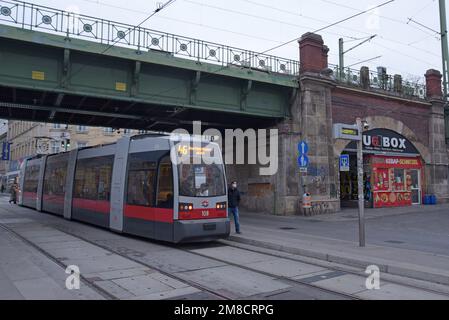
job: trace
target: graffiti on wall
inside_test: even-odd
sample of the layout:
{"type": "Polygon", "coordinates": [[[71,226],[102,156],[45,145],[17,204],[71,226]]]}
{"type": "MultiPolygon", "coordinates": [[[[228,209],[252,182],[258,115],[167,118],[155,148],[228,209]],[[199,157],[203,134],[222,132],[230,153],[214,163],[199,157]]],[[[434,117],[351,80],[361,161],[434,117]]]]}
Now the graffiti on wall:
{"type": "Polygon", "coordinates": [[[323,194],[321,195],[327,194],[328,190],[328,185],[329,185],[328,181],[329,173],[327,168],[323,166],[316,167],[311,165],[308,169],[308,186],[309,190],[308,191],[313,194],[323,194]]]}

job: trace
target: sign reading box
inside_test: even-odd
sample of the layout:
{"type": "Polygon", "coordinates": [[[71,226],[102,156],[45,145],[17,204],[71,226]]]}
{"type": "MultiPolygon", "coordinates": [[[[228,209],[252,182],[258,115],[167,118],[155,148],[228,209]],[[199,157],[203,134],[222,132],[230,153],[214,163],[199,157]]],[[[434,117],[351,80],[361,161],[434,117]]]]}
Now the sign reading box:
{"type": "Polygon", "coordinates": [[[339,139],[352,140],[359,141],[361,140],[361,136],[358,128],[357,125],[351,125],[338,123],[333,125],[334,140],[335,139],[339,139]]]}

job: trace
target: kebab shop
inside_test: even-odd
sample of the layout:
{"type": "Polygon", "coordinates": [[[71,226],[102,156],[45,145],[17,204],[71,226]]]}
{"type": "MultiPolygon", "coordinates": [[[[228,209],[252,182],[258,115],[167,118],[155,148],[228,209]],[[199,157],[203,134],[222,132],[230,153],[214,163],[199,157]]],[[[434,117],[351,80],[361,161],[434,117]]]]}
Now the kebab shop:
{"type": "MultiPolygon", "coordinates": [[[[418,151],[410,141],[401,135],[393,131],[385,129],[374,129],[363,133],[364,182],[365,206],[374,208],[408,206],[421,203],[422,194],[423,174],[423,163],[418,151]]],[[[352,141],[343,152],[350,155],[350,167],[348,172],[340,172],[341,193],[342,205],[349,202],[357,199],[356,145],[352,141]]]]}

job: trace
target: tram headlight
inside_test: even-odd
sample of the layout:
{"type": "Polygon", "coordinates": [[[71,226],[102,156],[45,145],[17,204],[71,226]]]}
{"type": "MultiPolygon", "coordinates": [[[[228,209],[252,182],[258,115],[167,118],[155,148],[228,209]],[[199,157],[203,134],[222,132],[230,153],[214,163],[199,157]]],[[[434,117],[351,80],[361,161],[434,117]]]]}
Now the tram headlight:
{"type": "Polygon", "coordinates": [[[226,209],[226,202],[221,202],[216,204],[216,209],[220,209],[221,210],[226,209]]]}
{"type": "Polygon", "coordinates": [[[179,210],[182,211],[192,211],[193,209],[193,204],[185,203],[180,203],[179,206],[179,210]]]}

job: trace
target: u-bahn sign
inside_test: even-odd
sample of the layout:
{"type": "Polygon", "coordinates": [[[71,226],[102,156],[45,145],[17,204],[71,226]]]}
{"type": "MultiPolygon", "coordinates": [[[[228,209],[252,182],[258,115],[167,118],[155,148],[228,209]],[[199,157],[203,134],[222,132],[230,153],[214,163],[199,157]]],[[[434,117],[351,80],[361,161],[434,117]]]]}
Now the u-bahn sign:
{"type": "MultiPolygon", "coordinates": [[[[388,129],[372,129],[363,133],[363,149],[364,153],[391,153],[410,154],[414,154],[418,155],[420,153],[416,148],[408,139],[396,132],[388,129]]],[[[352,150],[356,150],[356,142],[351,142],[346,149],[352,150]]]]}

